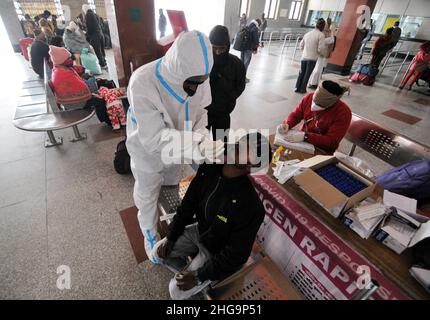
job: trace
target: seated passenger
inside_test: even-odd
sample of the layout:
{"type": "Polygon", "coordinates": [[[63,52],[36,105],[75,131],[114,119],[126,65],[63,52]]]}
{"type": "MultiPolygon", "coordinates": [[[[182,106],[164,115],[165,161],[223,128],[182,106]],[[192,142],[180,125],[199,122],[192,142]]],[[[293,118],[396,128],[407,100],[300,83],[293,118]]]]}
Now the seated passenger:
{"type": "Polygon", "coordinates": [[[278,129],[280,133],[285,133],[290,129],[294,127],[302,121],[301,132],[286,139],[292,142],[300,142],[304,141],[308,142],[330,154],[332,154],[338,147],[340,142],[348,130],[352,116],[350,108],[340,99],[345,92],[350,89],[346,87],[342,87],[335,82],[328,80],[321,82],[316,91],[305,96],[293,112],[283,122],[278,129]]]}
{"type": "Polygon", "coordinates": [[[49,46],[48,46],[45,34],[41,31],[36,29],[34,32],[35,38],[35,42],[31,45],[30,52],[30,57],[31,65],[34,71],[38,74],[40,78],[44,78],[44,60],[49,61],[49,46]]]}
{"type": "Polygon", "coordinates": [[[66,26],[65,31],[63,37],[64,43],[66,48],[73,54],[81,54],[83,48],[85,48],[90,49],[90,45],[85,38],[78,26],[75,22],[71,21],[67,27],[66,26]]]}
{"type": "Polygon", "coordinates": [[[39,25],[42,31],[45,35],[47,39],[48,42],[50,42],[50,41],[54,34],[53,35],[53,30],[49,22],[45,18],[41,18],[39,22],[39,25]]]}
{"type": "Polygon", "coordinates": [[[63,38],[60,36],[54,36],[51,38],[50,45],[58,47],[64,47],[64,45],[63,38]]]}
{"type": "MultiPolygon", "coordinates": [[[[56,98],[57,103],[63,105],[66,110],[74,109],[78,108],[95,107],[97,115],[101,120],[99,114],[106,114],[106,105],[104,99],[100,98],[94,96],[87,85],[75,69],[71,57],[71,53],[62,47],[56,47],[51,45],[50,47],[49,54],[54,65],[52,71],[51,79],[52,89],[56,98]]],[[[109,125],[111,125],[110,121],[104,121],[109,125]]]]}
{"type": "Polygon", "coordinates": [[[248,176],[251,171],[267,167],[271,160],[271,152],[268,140],[259,133],[254,132],[244,137],[236,144],[231,145],[227,154],[228,164],[205,164],[201,165],[173,219],[169,227],[167,237],[158,242],[154,247],[152,254],[161,264],[165,265],[176,274],[170,285],[170,292],[173,299],[186,298],[181,296],[181,291],[188,291],[182,294],[190,296],[200,291],[212,281],[222,279],[237,271],[248,260],[258,230],[265,216],[265,210],[248,176]],[[194,258],[190,266],[186,267],[186,259],[189,255],[194,258]],[[258,163],[259,156],[262,160],[258,163]]]}
{"type": "Polygon", "coordinates": [[[382,61],[386,55],[392,48],[393,38],[392,39],[393,28],[391,27],[386,30],[385,34],[378,38],[375,42],[373,46],[373,48],[371,52],[372,58],[370,62],[370,64],[376,67],[379,67],[382,61]]]}

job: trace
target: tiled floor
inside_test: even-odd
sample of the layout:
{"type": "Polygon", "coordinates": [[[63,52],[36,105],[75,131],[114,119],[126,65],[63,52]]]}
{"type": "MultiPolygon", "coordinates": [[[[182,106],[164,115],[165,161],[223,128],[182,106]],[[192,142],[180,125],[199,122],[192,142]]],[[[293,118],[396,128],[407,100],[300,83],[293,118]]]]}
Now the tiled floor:
{"type": "MultiPolygon", "coordinates": [[[[22,80],[33,75],[20,56],[10,55],[0,58],[0,67],[4,71],[0,81],[0,151],[0,298],[77,299],[97,298],[104,299],[169,299],[167,286],[171,276],[170,272],[147,261],[138,264],[120,214],[122,210],[133,206],[132,191],[133,177],[118,175],[114,170],[112,161],[116,145],[121,139],[121,134],[113,133],[98,122],[95,117],[80,126],[81,130],[89,135],[87,140],[74,143],[69,142],[67,138],[73,134],[70,128],[57,133],[64,137],[64,144],[59,147],[44,149],[44,133],[25,132],[17,129],[11,124],[19,94],[25,93],[20,86],[22,80]],[[71,270],[71,290],[57,290],[57,267],[67,265],[71,270]],[[6,79],[5,74],[16,75],[6,79]]],[[[291,60],[292,48],[280,56],[280,49],[273,45],[269,55],[266,49],[254,56],[247,76],[251,79],[232,114],[232,128],[267,128],[273,132],[275,128],[299,102],[303,96],[292,91],[298,71],[298,60],[291,60]]],[[[399,91],[389,83],[392,72],[385,72],[372,88],[352,84],[351,96],[345,96],[344,100],[354,112],[380,123],[429,146],[430,110],[427,96],[414,91],[399,91]],[[422,120],[412,125],[386,116],[381,113],[391,109],[422,120]]],[[[373,165],[377,173],[385,170],[387,166],[358,150],[357,155],[373,165]]],[[[109,70],[114,70],[111,52],[109,52],[109,70]]],[[[326,79],[346,78],[327,73],[326,79]]],[[[346,152],[349,146],[346,142],[341,144],[341,150],[346,152]]]]}

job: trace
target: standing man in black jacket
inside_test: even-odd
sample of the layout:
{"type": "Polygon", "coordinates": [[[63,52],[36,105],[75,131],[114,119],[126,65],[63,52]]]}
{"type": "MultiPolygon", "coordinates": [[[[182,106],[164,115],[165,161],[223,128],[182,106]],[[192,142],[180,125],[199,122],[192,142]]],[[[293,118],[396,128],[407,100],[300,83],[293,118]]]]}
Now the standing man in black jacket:
{"type": "MultiPolygon", "coordinates": [[[[247,70],[251,61],[252,55],[253,54],[257,53],[257,51],[259,44],[259,29],[261,24],[261,20],[260,19],[256,19],[251,21],[249,25],[247,27],[249,31],[249,37],[247,45],[245,50],[241,51],[241,59],[243,62],[245,66],[246,70],[247,70]]],[[[249,82],[250,81],[247,77],[245,82],[249,82]]]]}
{"type": "Polygon", "coordinates": [[[223,279],[238,270],[249,258],[256,235],[265,216],[265,209],[247,175],[255,168],[266,168],[271,160],[271,150],[268,140],[257,131],[244,136],[236,145],[231,145],[228,154],[228,163],[221,165],[202,165],[191,183],[183,200],[169,228],[167,237],[160,241],[154,246],[153,255],[163,264],[176,273],[175,277],[179,290],[186,291],[193,289],[193,295],[202,289],[212,281],[223,279]],[[186,266],[186,258],[190,256],[195,257],[191,265],[202,253],[204,258],[193,270],[186,266]]]}
{"type": "Polygon", "coordinates": [[[90,9],[89,5],[83,5],[82,8],[85,15],[86,35],[88,41],[94,49],[94,50],[99,61],[99,63],[102,68],[106,68],[107,64],[106,65],[104,46],[104,36],[101,29],[99,20],[96,14],[90,9]]]}
{"type": "MultiPolygon", "coordinates": [[[[228,30],[225,26],[217,25],[211,31],[209,37],[213,50],[214,64],[210,74],[210,82],[212,97],[212,103],[207,107],[208,113],[208,130],[212,129],[213,138],[217,140],[216,129],[223,130],[223,133],[230,128],[230,114],[233,110],[236,104],[236,99],[241,95],[245,88],[246,71],[243,62],[235,56],[229,53],[230,45],[230,39],[228,30]]],[[[223,139],[219,134],[218,139],[223,139]]]]}

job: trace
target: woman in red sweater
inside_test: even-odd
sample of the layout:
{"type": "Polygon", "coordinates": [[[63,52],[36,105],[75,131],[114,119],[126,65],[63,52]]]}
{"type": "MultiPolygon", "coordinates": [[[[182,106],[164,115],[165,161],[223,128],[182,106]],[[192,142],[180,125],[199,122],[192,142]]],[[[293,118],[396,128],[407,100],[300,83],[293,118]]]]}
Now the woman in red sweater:
{"type": "Polygon", "coordinates": [[[71,58],[71,54],[65,48],[53,46],[51,44],[49,54],[54,66],[52,72],[50,83],[57,103],[63,106],[65,110],[69,110],[83,108],[94,107],[96,111],[97,116],[101,122],[104,122],[111,127],[111,123],[107,115],[105,100],[92,94],[89,87],[80,76],[78,73],[83,71],[82,67],[73,65],[73,61],[71,58]]]}
{"type": "Polygon", "coordinates": [[[280,133],[286,133],[289,129],[294,127],[302,121],[301,132],[286,138],[292,142],[300,142],[304,141],[308,142],[330,154],[332,154],[338,147],[340,142],[348,130],[352,117],[350,108],[344,102],[339,99],[349,88],[341,86],[335,82],[327,80],[321,83],[315,92],[307,94],[291,114],[283,122],[278,129],[280,133]]]}
{"type": "Polygon", "coordinates": [[[430,61],[430,41],[427,41],[420,45],[420,51],[416,55],[413,60],[413,62],[410,68],[408,73],[403,80],[398,89],[403,89],[411,77],[414,76],[410,82],[408,90],[412,90],[412,85],[419,79],[424,71],[428,68],[430,61]]]}

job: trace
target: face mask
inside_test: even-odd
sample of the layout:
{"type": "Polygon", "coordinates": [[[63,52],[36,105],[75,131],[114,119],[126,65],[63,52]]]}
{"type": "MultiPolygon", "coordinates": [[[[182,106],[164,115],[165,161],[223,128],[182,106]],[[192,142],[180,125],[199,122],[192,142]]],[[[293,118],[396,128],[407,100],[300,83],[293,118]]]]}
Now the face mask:
{"type": "Polygon", "coordinates": [[[214,66],[222,66],[227,64],[229,55],[229,53],[228,51],[221,54],[215,54],[213,55],[214,59],[214,66]]]}
{"type": "Polygon", "coordinates": [[[320,111],[325,109],[325,108],[318,106],[313,100],[311,106],[311,111],[320,111]]]}
{"type": "Polygon", "coordinates": [[[185,87],[184,90],[187,94],[187,95],[191,97],[197,92],[195,91],[189,87],[185,87]]]}

